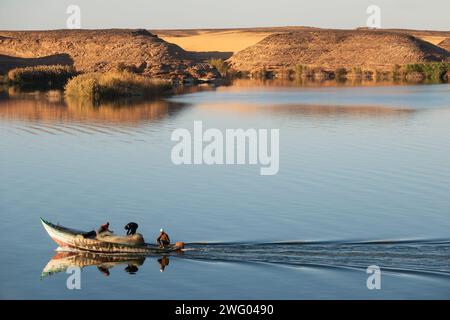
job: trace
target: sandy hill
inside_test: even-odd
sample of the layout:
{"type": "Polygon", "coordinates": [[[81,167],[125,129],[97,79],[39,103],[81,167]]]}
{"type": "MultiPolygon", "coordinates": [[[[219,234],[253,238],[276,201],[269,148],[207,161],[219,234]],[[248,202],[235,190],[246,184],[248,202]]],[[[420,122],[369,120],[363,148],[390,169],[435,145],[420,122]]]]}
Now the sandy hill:
{"type": "MultiPolygon", "coordinates": [[[[301,26],[287,26],[283,27],[267,27],[245,28],[213,29],[179,29],[167,30],[161,29],[151,30],[152,33],[156,34],[163,39],[169,42],[176,44],[189,51],[212,51],[223,52],[222,57],[228,58],[234,53],[242,50],[257,43],[269,35],[279,33],[286,33],[307,30],[330,30],[320,28],[301,26]]],[[[450,37],[450,31],[415,30],[405,29],[383,29],[386,31],[412,35],[435,45],[450,37]]],[[[359,30],[369,30],[366,28],[359,28],[359,30]]]]}
{"type": "Polygon", "coordinates": [[[373,31],[362,28],[357,30],[338,30],[296,26],[292,27],[272,27],[228,29],[152,30],[154,31],[120,29],[98,30],[13,31],[0,31],[0,75],[15,67],[44,64],[59,64],[74,65],[79,71],[101,71],[116,68],[120,63],[146,75],[162,78],[210,78],[218,76],[217,72],[203,62],[211,58],[229,59],[236,69],[251,71],[265,67],[270,69],[289,68],[296,64],[314,65],[334,69],[341,66],[360,67],[374,69],[392,68],[392,64],[400,64],[448,59],[449,53],[440,48],[449,49],[450,31],[402,30],[398,29],[373,31]]]}
{"type": "Polygon", "coordinates": [[[193,29],[151,30],[152,33],[156,34],[163,39],[169,42],[176,44],[189,51],[216,52],[222,52],[221,58],[228,58],[234,53],[242,50],[250,46],[255,44],[270,35],[276,33],[293,32],[301,30],[315,30],[319,28],[299,26],[293,26],[291,27],[267,27],[245,28],[215,29],[193,29]]]}
{"type": "Polygon", "coordinates": [[[211,76],[215,72],[208,66],[199,62],[196,55],[186,51],[177,45],[169,43],[145,30],[138,30],[110,29],[108,30],[66,30],[44,31],[0,31],[0,70],[4,72],[12,67],[19,66],[42,64],[62,64],[73,65],[80,71],[104,71],[115,68],[120,64],[132,67],[142,74],[160,78],[183,77],[191,77],[199,78],[211,76]]]}
{"type": "MultiPolygon", "coordinates": [[[[450,38],[450,31],[445,31],[425,30],[403,29],[382,29],[385,31],[407,34],[411,35],[415,37],[431,43],[435,45],[437,45],[441,42],[447,38],[450,38]]],[[[369,30],[366,28],[359,28],[359,30],[369,30]]]]}
{"type": "Polygon", "coordinates": [[[450,52],[450,37],[448,38],[447,38],[439,43],[438,46],[444,49],[445,49],[450,52]]]}
{"type": "Polygon", "coordinates": [[[358,67],[369,70],[391,70],[395,64],[402,65],[411,63],[448,60],[450,56],[449,52],[430,43],[414,37],[410,35],[397,32],[361,30],[312,30],[270,35],[256,44],[233,55],[229,61],[235,69],[245,71],[255,71],[264,68],[275,71],[292,68],[297,64],[321,67],[332,70],[341,67],[351,68],[358,67]]]}

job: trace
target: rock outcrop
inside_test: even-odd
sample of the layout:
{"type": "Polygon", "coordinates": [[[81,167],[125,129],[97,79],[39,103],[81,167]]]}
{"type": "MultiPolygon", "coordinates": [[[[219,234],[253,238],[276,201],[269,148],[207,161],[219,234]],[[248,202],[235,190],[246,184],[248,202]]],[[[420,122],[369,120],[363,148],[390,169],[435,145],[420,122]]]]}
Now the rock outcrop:
{"type": "Polygon", "coordinates": [[[108,29],[110,30],[66,30],[44,31],[0,31],[0,72],[4,73],[14,67],[44,64],[49,65],[54,64],[73,65],[80,72],[99,71],[106,71],[118,68],[127,68],[141,74],[156,78],[173,79],[209,79],[219,77],[218,71],[206,64],[200,62],[194,53],[188,52],[176,45],[166,42],[155,35],[145,30],[108,29]]]}

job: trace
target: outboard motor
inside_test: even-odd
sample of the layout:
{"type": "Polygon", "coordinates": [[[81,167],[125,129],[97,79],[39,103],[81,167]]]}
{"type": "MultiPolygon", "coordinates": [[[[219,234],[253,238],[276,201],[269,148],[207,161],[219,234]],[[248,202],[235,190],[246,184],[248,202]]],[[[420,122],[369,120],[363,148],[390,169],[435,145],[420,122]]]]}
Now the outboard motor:
{"type": "Polygon", "coordinates": [[[183,249],[185,245],[185,243],[183,242],[176,242],[175,247],[177,247],[179,249],[183,249]]]}

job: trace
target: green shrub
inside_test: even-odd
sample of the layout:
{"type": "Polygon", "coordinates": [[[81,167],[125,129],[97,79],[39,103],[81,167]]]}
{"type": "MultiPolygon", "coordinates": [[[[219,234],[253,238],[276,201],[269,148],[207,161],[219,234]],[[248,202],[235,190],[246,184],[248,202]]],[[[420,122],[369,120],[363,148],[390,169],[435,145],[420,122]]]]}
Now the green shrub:
{"type": "Polygon", "coordinates": [[[8,82],[8,76],[6,75],[0,75],[0,84],[7,84],[8,82]]]}
{"type": "Polygon", "coordinates": [[[389,71],[381,70],[375,70],[375,81],[385,81],[390,80],[391,76],[391,73],[389,71]]]}
{"type": "Polygon", "coordinates": [[[17,68],[10,70],[7,75],[8,81],[13,84],[18,85],[48,85],[52,86],[57,85],[63,86],[71,78],[78,74],[72,66],[52,65],[48,66],[44,65],[29,67],[17,68]]]}
{"type": "Polygon", "coordinates": [[[363,73],[362,69],[359,67],[353,67],[352,70],[352,74],[357,77],[362,77],[363,73]]]}
{"type": "Polygon", "coordinates": [[[373,79],[374,77],[374,71],[370,70],[364,70],[363,73],[363,78],[366,79],[373,79]]]}
{"type": "Polygon", "coordinates": [[[395,64],[392,69],[392,77],[393,79],[397,79],[401,78],[402,73],[401,70],[402,69],[400,65],[396,64],[395,64]]]}
{"type": "Polygon", "coordinates": [[[304,78],[313,78],[315,75],[316,74],[320,73],[322,70],[321,68],[317,68],[309,66],[298,64],[294,67],[294,74],[295,78],[299,79],[304,78]]]}
{"type": "Polygon", "coordinates": [[[145,65],[141,64],[142,65],[138,67],[138,66],[131,64],[132,65],[128,65],[123,62],[119,62],[116,66],[115,70],[119,72],[126,72],[137,73],[141,73],[144,71],[145,67],[145,65]]]}
{"type": "Polygon", "coordinates": [[[251,72],[247,70],[243,71],[237,71],[233,72],[233,78],[240,79],[250,79],[251,77],[251,72]]]}
{"type": "Polygon", "coordinates": [[[162,95],[170,90],[172,86],[170,82],[165,80],[153,79],[128,72],[111,71],[104,73],[87,73],[75,77],[68,82],[65,88],[65,95],[70,98],[85,99],[97,102],[104,100],[119,98],[146,97],[154,97],[162,95]]]}
{"type": "Polygon", "coordinates": [[[315,80],[321,80],[319,81],[328,80],[335,78],[335,76],[334,72],[321,67],[315,67],[312,69],[308,70],[308,71],[306,74],[307,77],[311,77],[315,80]]]}
{"type": "Polygon", "coordinates": [[[407,74],[417,72],[423,73],[423,71],[422,64],[410,64],[406,65],[406,72],[407,74]]]}
{"type": "Polygon", "coordinates": [[[291,69],[287,68],[283,68],[275,74],[276,78],[278,79],[287,80],[291,80],[293,77],[294,71],[291,69]]]}
{"type": "Polygon", "coordinates": [[[210,59],[207,63],[214,67],[215,67],[222,77],[227,77],[231,75],[231,69],[228,63],[225,61],[221,59],[210,59]]]}
{"type": "Polygon", "coordinates": [[[264,67],[261,68],[261,69],[253,71],[251,75],[252,78],[257,79],[263,80],[267,79],[271,79],[274,77],[274,73],[271,71],[266,69],[265,65],[264,67]]]}
{"type": "Polygon", "coordinates": [[[307,67],[303,65],[299,64],[298,64],[294,66],[294,71],[293,69],[294,75],[294,77],[298,79],[302,78],[305,74],[307,67]]]}
{"type": "Polygon", "coordinates": [[[335,74],[336,79],[341,80],[341,79],[345,79],[348,73],[348,71],[344,68],[337,68],[335,71],[334,76],[335,74]]]}
{"type": "Polygon", "coordinates": [[[411,74],[417,73],[421,73],[426,79],[431,80],[442,80],[447,72],[450,71],[450,63],[446,62],[433,62],[431,63],[426,63],[408,64],[406,67],[406,75],[411,74]]]}

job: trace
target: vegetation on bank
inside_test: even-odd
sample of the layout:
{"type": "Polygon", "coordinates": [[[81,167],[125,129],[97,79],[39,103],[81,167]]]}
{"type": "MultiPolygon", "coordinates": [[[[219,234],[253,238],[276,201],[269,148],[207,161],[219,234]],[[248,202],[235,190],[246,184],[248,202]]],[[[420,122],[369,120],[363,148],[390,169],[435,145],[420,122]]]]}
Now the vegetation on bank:
{"type": "Polygon", "coordinates": [[[376,69],[370,70],[365,70],[358,66],[350,68],[339,67],[334,70],[318,66],[313,66],[298,64],[291,68],[272,70],[265,66],[251,71],[238,71],[233,69],[228,62],[221,59],[212,59],[207,62],[219,71],[223,78],[231,79],[246,78],[259,79],[259,80],[276,78],[290,80],[310,79],[311,80],[328,80],[345,81],[349,79],[353,79],[381,81],[392,80],[419,82],[424,81],[435,81],[450,82],[450,62],[434,62],[400,65],[394,65],[390,71],[385,69],[380,70],[376,69]]]}
{"type": "Polygon", "coordinates": [[[216,69],[220,74],[222,78],[227,79],[240,78],[244,77],[244,74],[235,70],[230,66],[228,62],[221,59],[215,58],[214,58],[207,61],[208,64],[216,69]]]}
{"type": "Polygon", "coordinates": [[[0,85],[4,85],[8,84],[8,79],[7,75],[0,75],[0,85]]]}
{"type": "Polygon", "coordinates": [[[431,62],[429,63],[422,63],[403,65],[394,65],[392,70],[364,70],[360,67],[346,68],[341,67],[334,70],[330,70],[325,68],[299,64],[290,69],[280,70],[269,70],[265,67],[250,73],[250,78],[263,79],[279,78],[293,80],[303,79],[320,80],[329,80],[344,81],[348,79],[355,79],[380,81],[389,80],[414,81],[418,82],[423,81],[450,81],[450,62],[431,62]]]}
{"type": "Polygon", "coordinates": [[[437,63],[426,63],[408,64],[406,67],[406,74],[410,74],[417,73],[423,75],[424,78],[430,80],[448,80],[448,74],[450,71],[450,62],[441,62],[437,63]]]}
{"type": "Polygon", "coordinates": [[[13,85],[25,86],[30,85],[46,87],[63,87],[67,82],[70,79],[78,74],[73,66],[53,65],[40,65],[30,67],[16,68],[9,71],[7,75],[7,82],[13,85]]]}
{"type": "Polygon", "coordinates": [[[225,61],[221,59],[210,59],[208,62],[211,66],[216,68],[219,73],[220,73],[222,77],[226,77],[227,76],[229,71],[230,71],[230,67],[228,63],[225,61]]]}
{"type": "MultiPolygon", "coordinates": [[[[172,87],[172,83],[168,80],[153,79],[139,74],[139,70],[135,70],[123,64],[119,64],[116,70],[103,73],[99,72],[80,74],[71,66],[54,65],[48,66],[43,65],[30,67],[12,69],[7,74],[0,78],[0,84],[8,84],[17,85],[22,88],[65,88],[65,96],[73,98],[87,100],[96,103],[102,100],[111,100],[120,98],[147,97],[156,97],[167,93],[172,87]]],[[[441,62],[419,63],[403,65],[395,65],[390,69],[376,70],[365,70],[358,66],[351,68],[340,67],[332,70],[322,67],[298,64],[293,67],[280,70],[273,70],[264,66],[260,69],[249,72],[238,72],[231,67],[228,62],[221,59],[212,59],[207,62],[219,71],[222,77],[226,79],[244,78],[265,79],[279,78],[289,80],[311,80],[315,81],[330,80],[342,81],[351,80],[383,81],[426,82],[450,82],[450,62],[441,62]]]]}
{"type": "Polygon", "coordinates": [[[65,87],[65,95],[70,98],[89,100],[96,103],[104,100],[108,100],[120,98],[147,97],[155,97],[160,96],[168,92],[172,87],[171,82],[165,80],[153,79],[126,71],[112,71],[103,73],[94,72],[78,75],[70,80],[65,87]]]}

